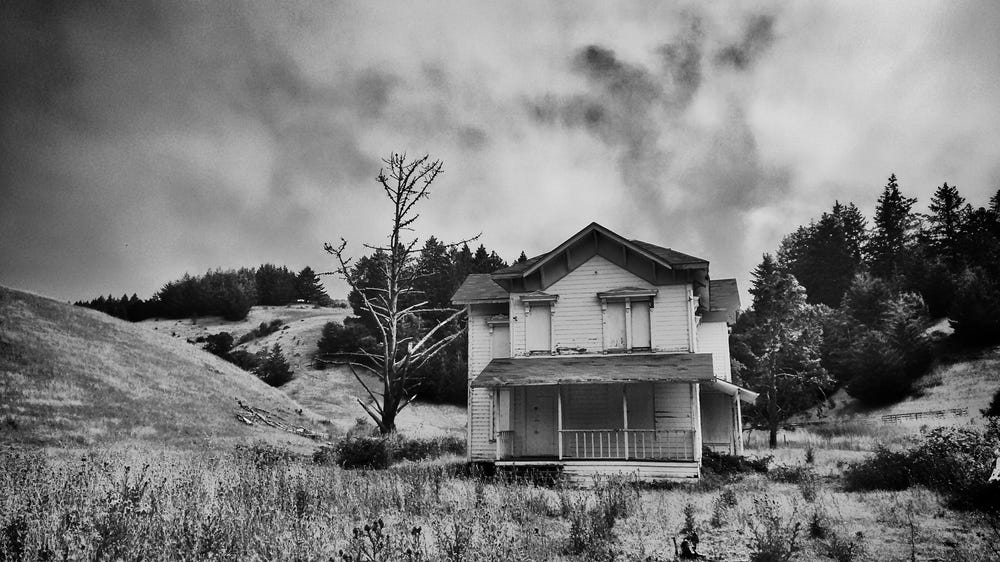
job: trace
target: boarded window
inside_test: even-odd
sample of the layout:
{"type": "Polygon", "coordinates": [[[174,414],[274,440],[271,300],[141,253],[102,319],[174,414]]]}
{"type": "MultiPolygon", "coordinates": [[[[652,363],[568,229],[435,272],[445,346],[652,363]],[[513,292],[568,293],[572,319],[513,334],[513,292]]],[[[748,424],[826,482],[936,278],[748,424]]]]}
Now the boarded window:
{"type": "Polygon", "coordinates": [[[491,358],[506,358],[510,357],[510,332],[509,325],[503,324],[497,324],[492,327],[491,342],[491,358]]]}
{"type": "Polygon", "coordinates": [[[511,391],[508,389],[501,389],[497,391],[495,406],[495,427],[496,431],[507,431],[511,429],[511,422],[510,418],[511,406],[511,391]]]}
{"type": "Polygon", "coordinates": [[[609,302],[605,311],[604,338],[604,349],[608,351],[613,350],[624,350],[626,347],[626,315],[624,302],[609,302]]]}
{"type": "Polygon", "coordinates": [[[546,304],[532,304],[527,318],[526,327],[526,338],[527,348],[529,352],[551,352],[551,312],[550,305],[546,304]]]}
{"type": "Polygon", "coordinates": [[[647,349],[651,347],[650,330],[650,305],[649,301],[632,301],[631,306],[632,340],[631,345],[632,349],[647,349]]]}

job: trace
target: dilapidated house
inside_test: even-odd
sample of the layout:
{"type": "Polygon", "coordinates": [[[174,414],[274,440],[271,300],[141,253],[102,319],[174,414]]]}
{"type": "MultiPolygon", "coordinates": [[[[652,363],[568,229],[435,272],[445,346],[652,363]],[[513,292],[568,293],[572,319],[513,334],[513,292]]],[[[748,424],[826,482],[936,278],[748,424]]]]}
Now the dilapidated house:
{"type": "Polygon", "coordinates": [[[732,384],[728,332],[740,302],[735,280],[709,278],[709,262],[665,247],[620,236],[594,222],[549,252],[490,274],[469,274],[452,299],[468,309],[469,383],[468,449],[470,460],[507,465],[558,466],[570,477],[586,478],[603,473],[630,473],[644,479],[698,478],[703,448],[741,455],[741,401],[754,402],[757,394],[732,384]]]}

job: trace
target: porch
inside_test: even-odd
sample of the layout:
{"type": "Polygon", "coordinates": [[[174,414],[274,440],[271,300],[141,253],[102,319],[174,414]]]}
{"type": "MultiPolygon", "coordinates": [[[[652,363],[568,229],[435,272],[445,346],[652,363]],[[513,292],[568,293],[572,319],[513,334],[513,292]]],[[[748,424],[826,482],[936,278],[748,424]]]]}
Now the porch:
{"type": "Polygon", "coordinates": [[[495,389],[493,396],[494,441],[497,461],[665,461],[699,463],[701,447],[696,383],[598,383],[591,384],[531,386],[495,389]]]}
{"type": "Polygon", "coordinates": [[[636,473],[653,478],[685,478],[698,476],[703,445],[721,452],[742,453],[739,401],[756,398],[754,394],[714,378],[709,354],[633,354],[629,355],[511,359],[495,359],[472,384],[489,391],[489,448],[497,466],[560,465],[566,473],[590,474],[616,472],[636,473]]]}

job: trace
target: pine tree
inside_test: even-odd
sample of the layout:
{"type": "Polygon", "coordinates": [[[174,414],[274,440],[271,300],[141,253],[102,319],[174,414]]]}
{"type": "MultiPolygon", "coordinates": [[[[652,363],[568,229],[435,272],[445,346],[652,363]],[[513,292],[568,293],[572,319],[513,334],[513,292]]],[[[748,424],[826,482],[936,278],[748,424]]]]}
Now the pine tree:
{"type": "Polygon", "coordinates": [[[516,261],[516,263],[522,263],[527,261],[528,259],[523,249],[516,261]]]}
{"type": "Polygon", "coordinates": [[[892,173],[877,202],[874,218],[874,229],[867,245],[867,251],[871,272],[875,275],[884,279],[890,279],[897,275],[905,252],[913,244],[917,221],[911,209],[917,200],[903,196],[899,189],[896,176],[892,173]]]}
{"type": "Polygon", "coordinates": [[[822,336],[822,309],[807,303],[805,291],[794,277],[783,271],[771,255],[765,255],[763,261],[754,271],[750,292],[754,297],[753,309],[739,318],[733,332],[733,355],[740,366],[739,375],[744,384],[761,394],[754,409],[769,430],[769,444],[772,449],[777,446],[777,432],[781,421],[790,415],[813,404],[831,384],[831,379],[820,363],[822,336]]]}
{"type": "Polygon", "coordinates": [[[332,299],[328,296],[320,278],[309,266],[305,266],[296,276],[296,298],[322,306],[328,306],[332,304],[332,299]]]}
{"type": "Polygon", "coordinates": [[[938,187],[929,205],[930,214],[928,218],[929,224],[927,231],[927,236],[933,249],[941,259],[956,271],[963,265],[963,258],[961,248],[960,233],[971,208],[967,205],[955,186],[949,186],[946,181],[942,186],[938,187]]]}
{"type": "Polygon", "coordinates": [[[866,243],[865,219],[853,202],[844,205],[837,201],[830,212],[825,212],[818,221],[811,222],[809,226],[800,228],[782,241],[778,254],[780,264],[802,284],[807,291],[810,303],[821,303],[833,307],[837,306],[855,274],[862,266],[863,249],[866,243]]]}

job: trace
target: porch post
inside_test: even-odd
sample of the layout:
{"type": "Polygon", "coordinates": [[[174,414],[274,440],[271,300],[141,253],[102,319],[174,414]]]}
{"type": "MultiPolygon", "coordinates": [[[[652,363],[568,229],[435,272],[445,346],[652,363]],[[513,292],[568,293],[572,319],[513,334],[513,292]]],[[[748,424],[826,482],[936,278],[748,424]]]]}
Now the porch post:
{"type": "Polygon", "coordinates": [[[735,446],[737,455],[743,455],[742,423],[741,402],[738,390],[735,397],[736,407],[736,421],[735,425],[736,429],[736,441],[735,446]]]}
{"type": "Polygon", "coordinates": [[[700,384],[695,382],[691,384],[692,396],[692,422],[694,431],[693,436],[693,458],[695,462],[700,462],[702,457],[701,446],[702,448],[702,428],[700,406],[700,384]]]}
{"type": "Polygon", "coordinates": [[[562,397],[562,386],[557,384],[557,435],[558,457],[561,461],[563,457],[563,432],[562,397]]]}
{"type": "Polygon", "coordinates": [[[629,443],[628,420],[628,415],[627,392],[626,393],[627,383],[623,383],[622,388],[623,421],[623,428],[625,447],[625,459],[629,459],[629,443]]]}

